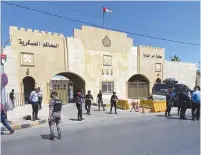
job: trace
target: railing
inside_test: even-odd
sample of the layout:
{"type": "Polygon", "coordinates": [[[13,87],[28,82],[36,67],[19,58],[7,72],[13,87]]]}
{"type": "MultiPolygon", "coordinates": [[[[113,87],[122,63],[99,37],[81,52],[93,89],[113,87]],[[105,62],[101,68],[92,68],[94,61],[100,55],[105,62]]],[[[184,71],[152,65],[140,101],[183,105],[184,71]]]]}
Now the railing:
{"type": "MultiPolygon", "coordinates": [[[[25,104],[25,98],[24,94],[20,93],[15,93],[14,96],[15,97],[14,102],[15,106],[24,106],[25,104]]],[[[6,103],[10,101],[10,95],[8,94],[6,94],[6,103]]]]}

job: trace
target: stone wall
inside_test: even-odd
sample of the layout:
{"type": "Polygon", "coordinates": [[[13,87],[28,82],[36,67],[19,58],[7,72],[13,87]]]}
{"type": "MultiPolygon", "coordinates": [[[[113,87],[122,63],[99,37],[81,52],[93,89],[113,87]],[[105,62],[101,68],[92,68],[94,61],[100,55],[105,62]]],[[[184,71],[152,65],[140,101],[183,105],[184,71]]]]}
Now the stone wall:
{"type": "Polygon", "coordinates": [[[189,88],[193,89],[195,85],[197,69],[197,64],[193,63],[178,62],[166,61],[165,60],[164,69],[164,75],[163,79],[170,78],[175,78],[179,83],[186,84],[189,88]]]}
{"type": "Polygon", "coordinates": [[[159,79],[163,80],[163,66],[165,59],[165,49],[163,48],[154,47],[146,46],[139,46],[138,49],[138,74],[141,74],[148,78],[148,79],[150,83],[149,87],[149,91],[151,92],[153,85],[156,81],[157,78],[161,78],[159,79]]]}

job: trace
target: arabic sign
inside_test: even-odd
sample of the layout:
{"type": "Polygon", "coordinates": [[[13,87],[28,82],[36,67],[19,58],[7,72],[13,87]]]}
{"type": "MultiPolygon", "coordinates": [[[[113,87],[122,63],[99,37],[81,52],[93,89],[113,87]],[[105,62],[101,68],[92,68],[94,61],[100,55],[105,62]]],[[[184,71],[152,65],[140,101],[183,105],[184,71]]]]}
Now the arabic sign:
{"type": "Polygon", "coordinates": [[[4,88],[8,83],[8,78],[6,74],[4,72],[1,76],[1,83],[4,88]]]}
{"type": "Polygon", "coordinates": [[[157,54],[147,54],[143,53],[143,57],[147,58],[151,57],[149,58],[156,58],[161,59],[163,57],[157,54]]]}
{"type": "Polygon", "coordinates": [[[19,40],[19,44],[21,44],[23,46],[42,46],[43,48],[48,47],[53,48],[57,48],[60,46],[57,44],[52,44],[48,42],[46,42],[42,43],[37,41],[38,42],[32,42],[29,40],[26,42],[21,39],[17,39],[19,40]]]}

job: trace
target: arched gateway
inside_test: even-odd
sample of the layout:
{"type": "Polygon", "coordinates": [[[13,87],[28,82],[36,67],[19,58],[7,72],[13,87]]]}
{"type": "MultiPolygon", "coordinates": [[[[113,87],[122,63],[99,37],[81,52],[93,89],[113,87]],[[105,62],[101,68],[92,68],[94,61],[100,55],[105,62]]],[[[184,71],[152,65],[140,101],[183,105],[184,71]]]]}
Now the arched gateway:
{"type": "Polygon", "coordinates": [[[146,98],[149,94],[149,81],[147,77],[143,75],[139,74],[137,74],[133,76],[128,80],[127,86],[128,90],[128,98],[138,99],[141,98],[146,98]]]}
{"type": "Polygon", "coordinates": [[[65,103],[74,102],[74,98],[76,97],[77,92],[83,90],[85,93],[85,80],[80,76],[74,73],[70,72],[61,72],[63,73],[59,73],[54,77],[66,77],[62,79],[59,79],[55,78],[51,79],[50,84],[50,90],[49,95],[52,90],[53,90],[57,92],[58,93],[58,97],[63,101],[64,105],[65,103]]]}

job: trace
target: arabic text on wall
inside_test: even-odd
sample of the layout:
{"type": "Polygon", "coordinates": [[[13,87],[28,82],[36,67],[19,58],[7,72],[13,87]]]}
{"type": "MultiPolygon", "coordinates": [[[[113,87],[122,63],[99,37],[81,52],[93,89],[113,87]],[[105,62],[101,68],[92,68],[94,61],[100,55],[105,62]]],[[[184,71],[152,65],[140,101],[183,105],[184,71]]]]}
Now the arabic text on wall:
{"type": "Polygon", "coordinates": [[[57,48],[60,46],[57,44],[52,44],[48,42],[46,42],[42,43],[37,41],[38,42],[32,42],[29,40],[26,42],[21,39],[19,39],[19,44],[21,44],[23,46],[42,46],[44,48],[48,47],[53,48],[57,48]]]}

